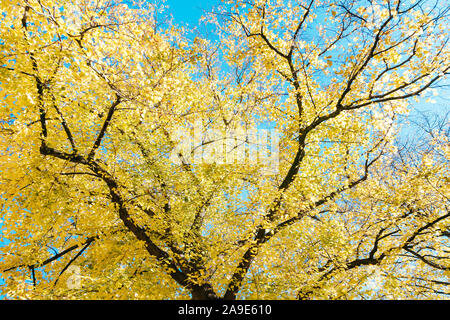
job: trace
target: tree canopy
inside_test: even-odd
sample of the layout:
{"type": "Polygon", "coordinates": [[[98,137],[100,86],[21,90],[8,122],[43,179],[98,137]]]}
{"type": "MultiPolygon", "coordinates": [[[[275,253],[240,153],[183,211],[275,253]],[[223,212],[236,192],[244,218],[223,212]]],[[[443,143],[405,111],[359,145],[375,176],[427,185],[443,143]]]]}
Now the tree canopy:
{"type": "Polygon", "coordinates": [[[449,72],[449,6],[443,1],[366,0],[228,0],[204,17],[208,27],[215,35],[193,34],[168,20],[157,2],[142,1],[133,3],[110,0],[74,0],[62,2],[50,0],[2,0],[0,22],[0,213],[4,243],[0,248],[0,271],[6,282],[0,292],[14,299],[356,299],[447,298],[449,294],[450,258],[449,167],[448,123],[425,127],[415,144],[399,144],[400,121],[419,98],[441,86],[449,72]]]}

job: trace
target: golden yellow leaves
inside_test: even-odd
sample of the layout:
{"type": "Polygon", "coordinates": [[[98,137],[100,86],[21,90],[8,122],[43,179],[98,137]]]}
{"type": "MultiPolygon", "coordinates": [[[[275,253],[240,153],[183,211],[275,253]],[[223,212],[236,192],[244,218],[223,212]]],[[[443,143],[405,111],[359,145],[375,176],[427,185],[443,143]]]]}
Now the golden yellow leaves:
{"type": "MultiPolygon", "coordinates": [[[[65,284],[68,273],[54,289],[41,272],[54,279],[74,255],[61,257],[38,272],[37,297],[117,298],[180,298],[176,290],[186,286],[170,276],[176,268],[194,283],[207,283],[221,290],[227,288],[232,274],[244,274],[242,297],[292,298],[294,291],[310,292],[314,298],[373,296],[378,289],[400,297],[399,283],[389,278],[369,293],[365,281],[377,273],[363,264],[380,263],[380,279],[397,258],[408,273],[409,265],[401,257],[404,244],[419,229],[443,214],[447,166],[436,154],[448,154],[448,142],[440,135],[429,144],[440,151],[433,154],[422,154],[416,164],[393,161],[401,158],[394,144],[396,116],[408,110],[406,96],[424,87],[433,76],[442,74],[448,52],[432,44],[435,39],[446,42],[442,27],[436,37],[426,27],[427,18],[416,14],[403,20],[381,3],[366,10],[333,6],[323,16],[314,5],[302,23],[309,2],[260,1],[254,6],[237,0],[230,8],[230,19],[218,26],[222,31],[220,47],[205,39],[187,40],[182,31],[170,26],[155,32],[155,16],[121,6],[111,10],[99,10],[94,6],[65,8],[78,22],[57,15],[53,17],[29,14],[31,38],[25,41],[22,31],[0,27],[7,41],[1,51],[17,58],[1,70],[3,117],[12,123],[2,123],[0,182],[5,206],[2,213],[8,239],[12,239],[5,265],[40,262],[75,245],[79,251],[88,237],[98,235],[96,242],[77,258],[83,275],[81,288],[71,291],[65,284]],[[170,156],[178,141],[192,134],[194,120],[199,120],[206,129],[219,128],[225,132],[241,125],[265,127],[270,125],[280,132],[279,173],[265,177],[259,169],[266,164],[234,161],[232,166],[214,163],[172,162],[170,156]],[[256,256],[248,269],[242,266],[244,252],[256,256]],[[286,187],[279,188],[290,171],[293,175],[286,187]],[[97,138],[95,157],[87,159],[97,138]]],[[[24,268],[11,273],[14,280],[8,285],[15,296],[32,297],[22,281],[29,276],[24,268]]],[[[442,230],[444,222],[419,239],[433,243],[439,255],[443,252],[435,240],[436,230],[442,230]]],[[[413,272],[427,277],[426,262],[413,272]]],[[[18,21],[22,12],[10,10],[18,21]]]]}

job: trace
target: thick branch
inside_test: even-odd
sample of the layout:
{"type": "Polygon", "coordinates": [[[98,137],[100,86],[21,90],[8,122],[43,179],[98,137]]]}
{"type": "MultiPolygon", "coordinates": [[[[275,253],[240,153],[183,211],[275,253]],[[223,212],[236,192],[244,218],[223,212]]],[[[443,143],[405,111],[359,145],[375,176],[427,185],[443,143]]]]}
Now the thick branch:
{"type": "Polygon", "coordinates": [[[108,111],[108,113],[105,119],[102,127],[87,158],[88,160],[93,159],[96,150],[100,145],[103,138],[110,123],[117,106],[119,105],[121,101],[121,97],[120,96],[116,94],[116,98],[114,102],[112,104],[108,111]]]}

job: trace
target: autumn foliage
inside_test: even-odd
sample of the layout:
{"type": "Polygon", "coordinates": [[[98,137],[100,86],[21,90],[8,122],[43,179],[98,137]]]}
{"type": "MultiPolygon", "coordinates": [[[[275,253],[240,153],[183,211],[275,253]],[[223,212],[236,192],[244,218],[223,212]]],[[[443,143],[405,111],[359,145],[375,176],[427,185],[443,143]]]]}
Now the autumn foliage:
{"type": "MultiPolygon", "coordinates": [[[[123,3],[115,0],[25,1],[1,0],[0,27],[0,213],[3,243],[0,249],[0,273],[6,282],[0,290],[11,299],[346,299],[449,298],[450,232],[448,161],[450,150],[446,130],[430,130],[415,147],[398,145],[399,118],[407,115],[417,99],[442,84],[449,71],[449,8],[445,1],[355,0],[229,0],[205,17],[206,27],[214,32],[213,38],[191,33],[165,19],[163,10],[152,2],[123,3]],[[196,158],[194,151],[211,143],[206,134],[189,150],[177,150],[181,132],[190,137],[197,121],[206,129],[225,132],[239,128],[270,128],[280,136],[277,151],[278,171],[263,175],[261,156],[254,161],[205,162],[196,158]]],[[[250,141],[245,137],[231,142],[246,144],[250,141]]]]}

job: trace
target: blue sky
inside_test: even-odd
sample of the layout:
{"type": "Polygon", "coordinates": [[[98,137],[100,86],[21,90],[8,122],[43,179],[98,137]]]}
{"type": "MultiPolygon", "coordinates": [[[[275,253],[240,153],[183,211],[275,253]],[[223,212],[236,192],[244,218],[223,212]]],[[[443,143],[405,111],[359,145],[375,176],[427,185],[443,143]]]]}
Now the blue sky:
{"type": "Polygon", "coordinates": [[[167,0],[165,4],[169,6],[169,11],[173,16],[174,22],[179,23],[186,23],[191,26],[195,26],[205,10],[209,10],[220,2],[219,0],[167,0]]]}

